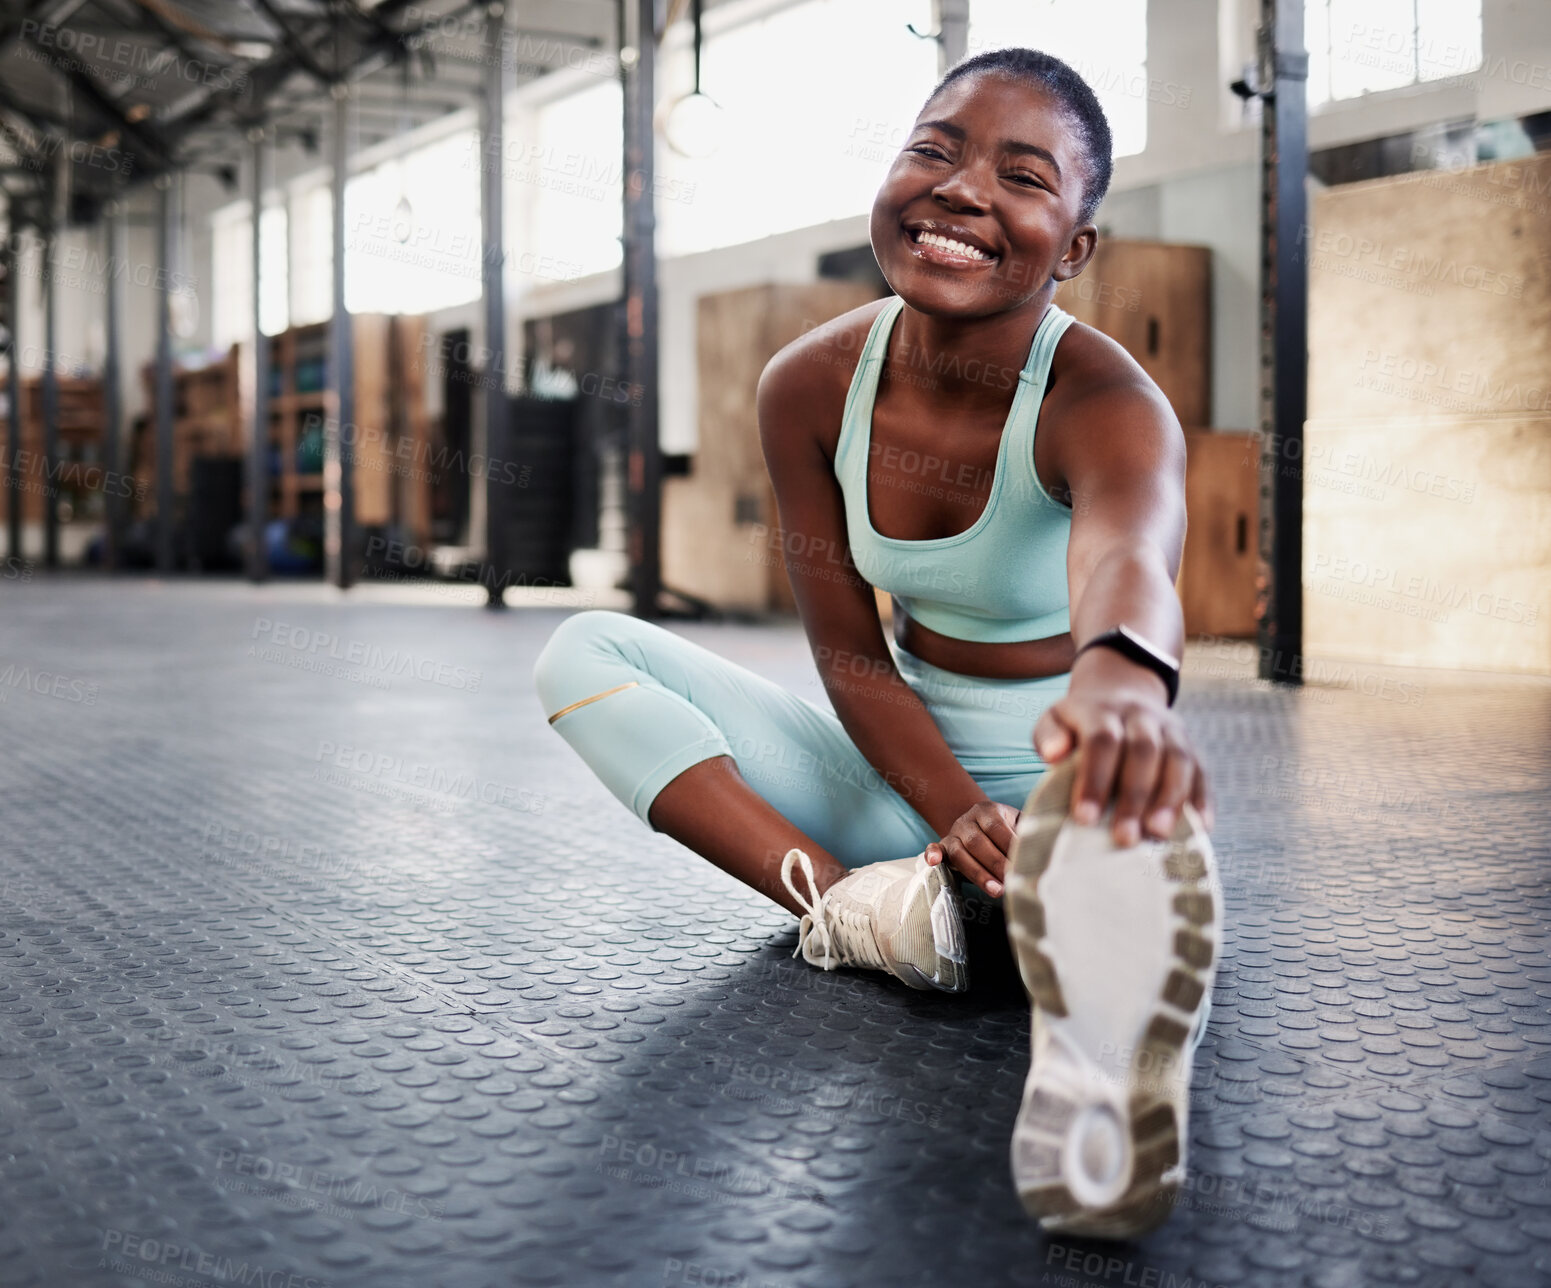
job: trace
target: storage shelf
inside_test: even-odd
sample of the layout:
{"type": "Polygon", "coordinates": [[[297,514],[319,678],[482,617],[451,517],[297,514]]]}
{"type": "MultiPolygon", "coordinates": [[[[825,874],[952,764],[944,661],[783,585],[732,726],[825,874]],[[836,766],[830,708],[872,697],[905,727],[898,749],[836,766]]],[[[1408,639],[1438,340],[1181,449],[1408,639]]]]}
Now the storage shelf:
{"type": "MultiPolygon", "coordinates": [[[[239,456],[246,436],[243,393],[244,387],[238,346],[234,344],[217,360],[190,367],[175,363],[173,368],[172,477],[174,494],[181,497],[188,493],[191,464],[196,456],[239,456]]],[[[137,481],[138,513],[145,517],[155,513],[157,472],[157,388],[155,363],[147,362],[141,370],[147,412],[134,440],[130,457],[137,481]]]]}

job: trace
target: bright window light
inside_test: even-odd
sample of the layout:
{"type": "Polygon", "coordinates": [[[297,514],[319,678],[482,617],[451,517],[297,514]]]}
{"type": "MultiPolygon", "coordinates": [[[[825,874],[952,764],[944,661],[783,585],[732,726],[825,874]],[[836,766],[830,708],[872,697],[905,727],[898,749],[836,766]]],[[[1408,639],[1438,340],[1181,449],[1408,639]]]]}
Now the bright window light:
{"type": "Polygon", "coordinates": [[[330,188],[326,180],[294,194],[291,204],[292,232],[291,264],[292,272],[289,295],[291,324],[299,326],[328,320],[332,315],[332,200],[330,188]]]}
{"type": "Polygon", "coordinates": [[[419,314],[470,302],[481,296],[481,242],[479,174],[473,162],[474,131],[463,131],[385,162],[347,181],[345,202],[346,306],[353,313],[419,314]]]}
{"type": "MultiPolygon", "coordinates": [[[[252,339],[252,270],[251,217],[248,202],[219,211],[212,225],[213,274],[212,287],[212,344],[219,349],[252,339]]],[[[287,217],[284,207],[268,206],[263,210],[260,227],[263,263],[260,281],[260,325],[266,335],[275,335],[288,325],[287,217]]]]}
{"type": "Polygon", "coordinates": [[[1482,21],[1480,0],[1309,0],[1305,12],[1305,39],[1310,57],[1308,106],[1465,75],[1482,65],[1482,21]]]}
{"type": "MultiPolygon", "coordinates": [[[[723,135],[713,156],[688,159],[663,146],[658,152],[657,201],[660,251],[667,257],[730,245],[869,212],[878,188],[936,78],[936,45],[909,32],[908,23],[930,32],[932,16],[929,0],[809,0],[706,38],[702,53],[701,88],[724,108],[723,135]]],[[[673,99],[691,89],[691,58],[686,47],[664,66],[664,92],[673,99]]]]}
{"type": "Polygon", "coordinates": [[[620,84],[610,78],[542,105],[525,118],[526,130],[509,131],[504,143],[503,169],[508,187],[527,190],[514,196],[514,204],[527,204],[532,220],[531,232],[523,240],[533,254],[518,253],[508,271],[523,277],[518,290],[606,270],[621,263],[623,111],[620,84]]]}
{"type": "Polygon", "coordinates": [[[212,223],[212,295],[211,336],[213,346],[219,350],[251,337],[251,277],[250,220],[246,213],[229,208],[218,213],[212,223]]]}
{"type": "Polygon", "coordinates": [[[1054,55],[1071,65],[1092,87],[1109,120],[1116,158],[1141,153],[1146,148],[1149,95],[1157,92],[1147,78],[1147,0],[974,0],[970,7],[969,54],[1010,46],[1023,46],[1054,55]]]}
{"type": "Polygon", "coordinates": [[[261,215],[260,230],[262,264],[259,306],[261,330],[267,335],[279,334],[289,326],[288,216],[284,206],[265,206],[261,215]]]}

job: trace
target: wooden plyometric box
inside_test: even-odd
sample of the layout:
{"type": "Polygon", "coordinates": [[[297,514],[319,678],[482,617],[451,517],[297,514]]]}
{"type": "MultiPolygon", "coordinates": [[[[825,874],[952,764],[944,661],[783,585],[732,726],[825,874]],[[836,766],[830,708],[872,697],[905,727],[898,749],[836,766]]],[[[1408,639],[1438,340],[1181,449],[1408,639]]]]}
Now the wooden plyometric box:
{"type": "Polygon", "coordinates": [[[1255,635],[1258,556],[1259,437],[1250,433],[1197,431],[1187,433],[1186,511],[1187,531],[1177,586],[1187,635],[1244,638],[1255,635]]]}
{"type": "Polygon", "coordinates": [[[387,525],[393,519],[397,478],[392,439],[392,406],[390,382],[389,316],[380,314],[354,314],[351,318],[353,332],[354,406],[353,452],[355,522],[364,527],[387,525]]]}
{"type": "Polygon", "coordinates": [[[1182,426],[1189,430],[1211,424],[1211,251],[1205,247],[1101,237],[1092,261],[1081,275],[1059,286],[1053,302],[1082,321],[1118,341],[1139,363],[1168,398],[1182,426]]]}
{"type": "Polygon", "coordinates": [[[432,452],[431,436],[432,428],[426,400],[428,349],[425,339],[428,333],[427,320],[421,315],[395,315],[390,322],[390,410],[397,475],[396,516],[413,541],[423,547],[430,539],[432,512],[432,478],[436,462],[432,452]]]}
{"type": "Polygon", "coordinates": [[[698,302],[697,341],[699,443],[689,475],[664,479],[662,522],[663,582],[727,610],[792,612],[796,609],[784,567],[776,506],[759,439],[755,395],[763,367],[776,352],[810,328],[878,297],[871,286],[844,281],[795,285],[764,285],[702,297],[698,302]]]}
{"type": "Polygon", "coordinates": [[[1306,253],[1309,278],[1309,410],[1304,449],[1304,629],[1308,655],[1399,665],[1551,673],[1551,274],[1551,155],[1454,171],[1415,174],[1329,188],[1315,196],[1306,253]]]}

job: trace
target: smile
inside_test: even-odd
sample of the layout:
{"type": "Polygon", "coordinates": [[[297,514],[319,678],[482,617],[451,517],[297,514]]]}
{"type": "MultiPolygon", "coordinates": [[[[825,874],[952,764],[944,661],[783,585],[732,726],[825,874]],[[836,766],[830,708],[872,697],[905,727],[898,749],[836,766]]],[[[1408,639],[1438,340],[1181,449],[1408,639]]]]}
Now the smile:
{"type": "Polygon", "coordinates": [[[928,262],[953,267],[966,267],[974,265],[994,263],[998,257],[965,242],[928,230],[906,231],[906,235],[916,254],[928,262]]]}

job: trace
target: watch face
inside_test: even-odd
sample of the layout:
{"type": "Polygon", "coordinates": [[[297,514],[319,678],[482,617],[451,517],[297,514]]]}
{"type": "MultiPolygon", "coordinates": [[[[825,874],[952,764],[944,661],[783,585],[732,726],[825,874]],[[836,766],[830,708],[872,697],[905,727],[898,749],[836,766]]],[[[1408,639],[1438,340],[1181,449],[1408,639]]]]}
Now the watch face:
{"type": "Polygon", "coordinates": [[[1179,661],[1156,647],[1126,626],[1122,625],[1116,628],[1127,640],[1157,660],[1166,664],[1177,672],[1180,666],[1179,661]]]}

